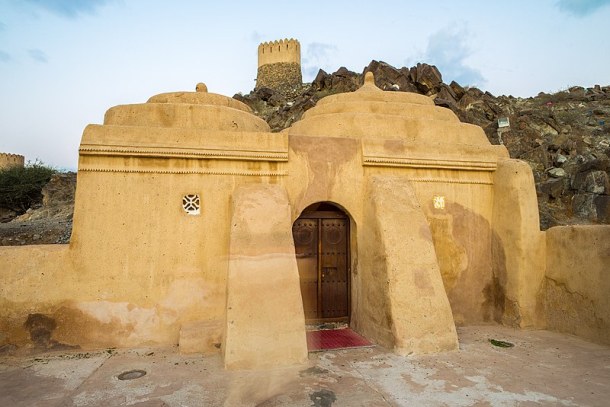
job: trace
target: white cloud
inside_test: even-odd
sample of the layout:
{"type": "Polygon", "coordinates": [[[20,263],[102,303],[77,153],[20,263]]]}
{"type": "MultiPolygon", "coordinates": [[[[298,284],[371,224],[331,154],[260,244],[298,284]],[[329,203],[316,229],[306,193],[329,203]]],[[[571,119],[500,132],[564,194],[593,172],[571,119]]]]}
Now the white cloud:
{"type": "Polygon", "coordinates": [[[420,55],[418,59],[409,59],[406,65],[411,65],[417,62],[423,62],[437,66],[443,77],[444,82],[448,83],[453,80],[463,85],[475,85],[480,86],[486,82],[483,76],[479,70],[468,65],[466,61],[468,57],[472,55],[473,51],[468,44],[469,33],[466,27],[462,26],[457,28],[446,28],[436,32],[429,37],[427,47],[424,53],[420,55]]]}
{"type": "Polygon", "coordinates": [[[46,10],[64,17],[75,18],[82,14],[95,14],[96,9],[108,3],[113,0],[26,0],[26,2],[34,6],[42,8],[46,10]]]}
{"type": "Polygon", "coordinates": [[[302,65],[305,76],[312,79],[317,73],[319,69],[328,70],[333,54],[338,50],[337,45],[315,42],[307,45],[306,52],[302,59],[302,65]]]}
{"type": "Polygon", "coordinates": [[[0,50],[0,62],[6,63],[10,61],[11,59],[11,55],[6,52],[0,50]]]}
{"type": "Polygon", "coordinates": [[[253,42],[258,43],[260,43],[262,40],[263,36],[257,31],[253,31],[250,36],[250,38],[253,42]]]}
{"type": "Polygon", "coordinates": [[[592,14],[601,8],[610,5],[610,0],[558,0],[556,6],[562,11],[574,15],[578,17],[583,17],[592,14]]]}
{"type": "Polygon", "coordinates": [[[29,49],[28,51],[28,55],[35,61],[39,63],[46,63],[48,62],[48,58],[45,52],[39,49],[29,49]]]}

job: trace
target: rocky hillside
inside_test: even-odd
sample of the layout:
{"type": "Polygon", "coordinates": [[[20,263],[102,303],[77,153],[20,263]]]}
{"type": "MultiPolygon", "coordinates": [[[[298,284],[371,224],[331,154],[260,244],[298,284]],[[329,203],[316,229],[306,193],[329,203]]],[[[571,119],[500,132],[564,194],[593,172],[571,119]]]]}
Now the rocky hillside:
{"type": "Polygon", "coordinates": [[[420,64],[414,67],[397,69],[383,62],[373,61],[359,74],[342,67],[331,75],[321,70],[313,82],[283,93],[266,88],[258,89],[246,95],[233,96],[249,105],[257,115],[266,120],[274,131],[280,131],[299,119],[304,112],[315,105],[317,101],[326,95],[357,90],[363,82],[363,74],[369,71],[374,73],[377,86],[383,90],[414,92],[432,97],[437,105],[451,110],[463,121],[481,126],[492,144],[504,144],[512,157],[528,161],[534,173],[539,203],[541,228],[545,230],[551,226],[580,223],[610,223],[610,160],[610,86],[589,88],[575,87],[553,94],[542,93],[532,98],[517,98],[510,96],[496,96],[473,87],[465,88],[454,82],[447,84],[443,82],[441,74],[435,66],[420,64]],[[498,119],[508,126],[498,126],[498,119]]]}
{"type": "Polygon", "coordinates": [[[72,218],[74,206],[74,197],[76,185],[76,173],[55,173],[42,189],[42,200],[37,202],[24,213],[20,215],[15,214],[11,217],[6,218],[4,223],[0,223],[0,246],[8,246],[32,244],[45,244],[68,243],[70,239],[72,227],[72,218]]]}
{"type": "MultiPolygon", "coordinates": [[[[313,83],[279,92],[266,88],[257,89],[248,94],[233,96],[251,107],[254,113],[268,122],[273,131],[281,131],[296,121],[321,98],[331,94],[354,91],[361,86],[364,72],[374,72],[377,86],[388,91],[408,91],[430,96],[438,106],[450,109],[463,121],[481,126],[492,144],[505,144],[512,157],[527,161],[533,170],[537,190],[540,213],[540,225],[543,230],[555,225],[576,224],[610,224],[610,86],[589,88],[575,87],[553,94],[542,93],[532,98],[517,98],[510,96],[496,96],[473,87],[463,87],[454,82],[447,84],[443,82],[441,74],[435,66],[420,64],[414,67],[397,69],[383,62],[372,61],[360,74],[342,68],[331,74],[320,70],[313,83]],[[509,125],[499,128],[498,119],[509,125]]],[[[20,216],[3,217],[0,224],[0,245],[67,243],[71,233],[76,173],[55,174],[42,191],[43,200],[20,216]]]]}

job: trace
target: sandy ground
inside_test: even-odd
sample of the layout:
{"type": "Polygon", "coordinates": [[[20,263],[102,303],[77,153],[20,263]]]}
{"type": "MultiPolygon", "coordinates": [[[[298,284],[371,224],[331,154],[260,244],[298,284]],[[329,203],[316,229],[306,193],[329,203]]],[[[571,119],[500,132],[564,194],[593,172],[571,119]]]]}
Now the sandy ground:
{"type": "Polygon", "coordinates": [[[610,406],[610,348],[590,343],[571,336],[544,331],[520,331],[498,326],[478,326],[459,329],[460,351],[426,356],[400,357],[380,347],[312,353],[307,365],[264,371],[229,372],[223,369],[220,356],[181,355],[174,349],[111,350],[92,352],[61,352],[24,356],[5,356],[0,359],[0,406],[312,406],[316,407],[363,406],[534,406],[542,405],[589,406],[610,406]],[[135,369],[145,370],[145,376],[132,380],[118,380],[118,374],[135,369]],[[488,341],[493,338],[514,343],[513,348],[498,348],[488,341]]]}

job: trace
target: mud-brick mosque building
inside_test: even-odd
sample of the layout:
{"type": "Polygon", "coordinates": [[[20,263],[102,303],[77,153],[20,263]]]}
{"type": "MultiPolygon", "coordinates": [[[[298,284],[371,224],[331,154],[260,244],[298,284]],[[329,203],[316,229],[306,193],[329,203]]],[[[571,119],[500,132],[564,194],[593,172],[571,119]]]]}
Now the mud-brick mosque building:
{"type": "MultiPolygon", "coordinates": [[[[87,348],[155,346],[178,346],[181,352],[221,352],[226,367],[239,369],[302,363],[307,359],[306,322],[341,321],[366,338],[401,355],[458,350],[456,326],[485,323],[547,328],[576,334],[598,342],[609,343],[608,227],[569,227],[540,232],[533,176],[527,163],[509,158],[505,146],[491,145],[481,128],[460,122],[450,110],[435,106],[431,97],[405,92],[385,92],[376,87],[373,75],[367,72],[360,90],[326,97],[289,128],[276,134],[240,101],[210,92],[201,83],[195,92],[177,92],[154,95],[145,103],[116,106],[106,112],[103,123],[86,126],[79,149],[78,178],[72,236],[70,244],[0,248],[0,344],[23,346],[58,343],[87,348]]],[[[258,87],[301,82],[300,47],[296,40],[283,40],[259,46],[258,87]]]]}

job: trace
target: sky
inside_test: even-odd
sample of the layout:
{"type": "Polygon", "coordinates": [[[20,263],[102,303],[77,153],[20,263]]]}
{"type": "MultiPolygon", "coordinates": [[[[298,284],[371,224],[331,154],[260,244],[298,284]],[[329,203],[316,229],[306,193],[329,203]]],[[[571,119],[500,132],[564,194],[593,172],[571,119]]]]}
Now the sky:
{"type": "Polygon", "coordinates": [[[342,66],[359,73],[373,60],[384,61],[398,68],[424,62],[438,67],[446,84],[454,80],[464,86],[476,86],[495,95],[533,96],[540,92],[555,92],[571,86],[610,85],[610,0],[532,0],[340,1],[310,1],[96,0],[0,0],[0,152],[25,155],[27,161],[39,160],[58,169],[76,170],[80,138],[87,123],[102,123],[105,111],[115,105],[141,103],[157,93],[194,90],[196,83],[205,81],[210,92],[231,96],[238,92],[247,93],[255,86],[258,43],[294,37],[301,42],[303,79],[309,83],[321,68],[330,73],[342,66]]]}

